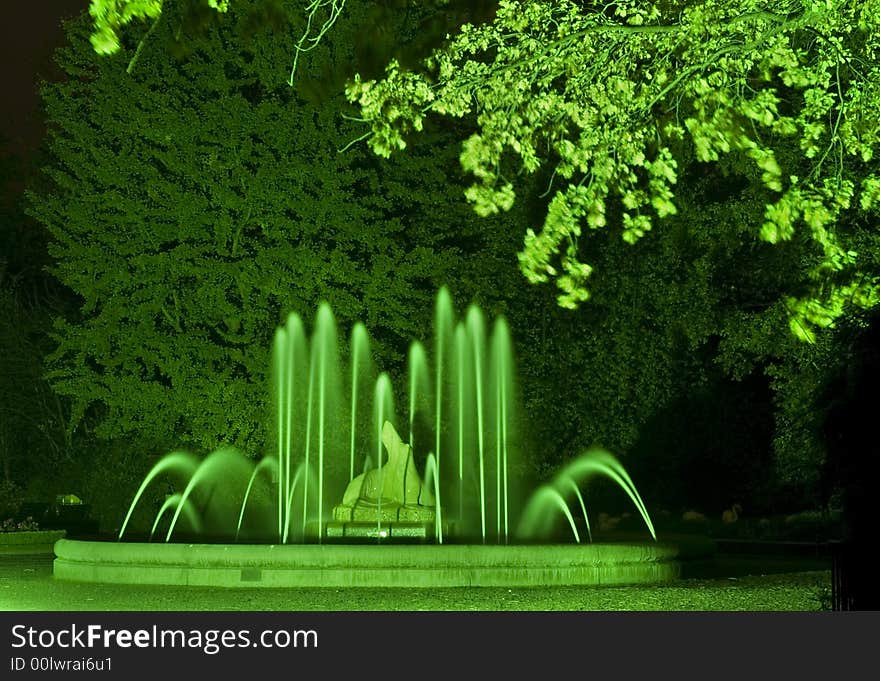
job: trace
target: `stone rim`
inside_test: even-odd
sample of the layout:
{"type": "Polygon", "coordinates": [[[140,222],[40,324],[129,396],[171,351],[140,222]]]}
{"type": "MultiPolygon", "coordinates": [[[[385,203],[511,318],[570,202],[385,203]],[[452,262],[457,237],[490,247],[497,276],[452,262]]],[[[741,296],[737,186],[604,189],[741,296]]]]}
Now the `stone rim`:
{"type": "Polygon", "coordinates": [[[449,544],[380,545],[364,544],[248,545],[120,543],[61,540],[55,544],[54,574],[57,579],[88,582],[236,587],[429,587],[516,586],[575,586],[669,582],[681,575],[681,552],[677,544],[657,543],[509,545],[449,544]]]}

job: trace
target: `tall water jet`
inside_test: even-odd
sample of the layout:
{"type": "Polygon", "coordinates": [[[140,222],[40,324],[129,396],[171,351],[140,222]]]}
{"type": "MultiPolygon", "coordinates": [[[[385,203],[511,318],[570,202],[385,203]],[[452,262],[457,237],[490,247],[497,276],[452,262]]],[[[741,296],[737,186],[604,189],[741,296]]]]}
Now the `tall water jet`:
{"type": "Polygon", "coordinates": [[[291,313],[287,318],[285,325],[276,331],[273,347],[273,365],[272,380],[276,411],[276,424],[275,435],[277,439],[276,451],[277,463],[277,525],[279,542],[284,542],[289,531],[290,515],[289,497],[292,483],[291,474],[295,445],[302,436],[305,423],[305,411],[308,399],[306,381],[309,374],[309,350],[302,321],[296,313],[291,313]]]}
{"type": "Polygon", "coordinates": [[[351,406],[349,474],[349,479],[354,479],[355,473],[356,449],[357,445],[356,436],[359,430],[358,425],[359,403],[359,388],[361,384],[367,382],[372,372],[372,362],[370,354],[368,333],[363,323],[357,322],[353,328],[351,339],[351,406]]]}
{"type": "Polygon", "coordinates": [[[180,451],[161,460],[140,486],[124,522],[120,538],[146,488],[163,474],[182,476],[185,490],[162,507],[156,522],[174,512],[165,539],[169,540],[181,515],[193,526],[215,520],[237,539],[276,536],[278,543],[324,541],[332,524],[334,539],[349,536],[431,538],[446,544],[446,532],[457,541],[508,542],[517,526],[528,533],[552,525],[553,515],[562,510],[580,540],[567,499],[575,497],[591,538],[589,519],[580,486],[593,475],[603,475],[618,484],[636,505],[654,536],[647,510],[625,470],[608,453],[592,453],[575,461],[533,498],[521,515],[516,488],[519,440],[514,363],[509,329],[503,318],[496,318],[487,339],[487,323],[481,311],[472,304],[457,324],[448,291],[441,289],[434,312],[433,368],[424,346],[416,340],[409,346],[407,383],[400,394],[408,408],[408,424],[396,424],[394,387],[387,372],[374,379],[367,329],[361,324],[353,325],[347,371],[339,365],[336,323],[329,305],[321,303],[308,341],[300,316],[292,313],[275,333],[271,366],[274,401],[271,453],[257,464],[235,452],[214,453],[201,463],[180,451]],[[393,476],[383,481],[386,453],[394,452],[393,476]],[[341,404],[342,377],[346,378],[349,403],[341,404]],[[433,413],[434,432],[422,434],[423,424],[429,431],[433,413]],[[345,535],[349,525],[362,534],[345,535]]]}
{"type": "Polygon", "coordinates": [[[344,458],[348,443],[345,437],[345,419],[340,410],[341,380],[337,339],[336,323],[330,306],[325,302],[319,306],[312,345],[313,361],[318,365],[316,393],[309,397],[317,402],[316,417],[318,456],[316,467],[317,485],[317,512],[315,520],[317,529],[316,538],[320,542],[323,536],[322,525],[328,511],[328,498],[335,504],[336,496],[347,478],[348,471],[344,468],[344,458]],[[329,496],[328,489],[332,492],[329,496]]]}
{"type": "MultiPolygon", "coordinates": [[[[313,351],[318,357],[313,356],[312,361],[318,361],[318,407],[319,456],[318,465],[318,498],[319,522],[323,511],[325,436],[328,382],[328,353],[335,351],[335,325],[329,305],[323,303],[319,308],[313,351]],[[328,347],[332,343],[334,348],[328,347]]],[[[319,542],[322,533],[318,532],[319,542]]]]}
{"type": "Polygon", "coordinates": [[[285,464],[289,457],[289,452],[285,451],[290,439],[286,437],[285,428],[286,416],[288,408],[288,396],[289,388],[287,384],[288,362],[288,333],[286,328],[280,326],[275,333],[272,349],[272,358],[273,392],[276,402],[276,425],[278,474],[277,489],[277,529],[279,542],[283,542],[284,526],[284,502],[287,485],[285,464]]]}
{"type": "Polygon", "coordinates": [[[448,357],[453,340],[454,326],[454,316],[451,295],[445,286],[439,290],[436,300],[434,316],[435,408],[435,439],[434,452],[438,475],[443,461],[441,443],[444,426],[443,419],[445,415],[443,410],[444,392],[447,386],[447,365],[451,363],[448,357]]]}
{"type": "Polygon", "coordinates": [[[467,341],[467,334],[463,323],[458,323],[455,328],[454,339],[454,379],[452,383],[453,402],[455,406],[455,426],[454,431],[456,439],[455,458],[457,463],[456,470],[458,518],[459,523],[466,529],[464,506],[466,499],[464,469],[466,450],[466,445],[471,447],[471,442],[466,440],[466,435],[469,431],[469,418],[472,413],[470,402],[472,394],[468,387],[468,380],[471,375],[470,347],[467,341]]]}
{"type": "Polygon", "coordinates": [[[475,396],[477,452],[479,472],[479,489],[481,533],[483,544],[486,540],[487,511],[486,504],[485,471],[483,383],[485,367],[485,334],[484,323],[481,312],[476,306],[472,305],[468,308],[467,319],[467,332],[469,341],[472,347],[473,369],[473,381],[475,396]]]}
{"type": "MultiPolygon", "coordinates": [[[[297,535],[306,537],[311,520],[309,511],[315,505],[314,517],[319,526],[324,512],[327,481],[325,477],[328,471],[337,475],[340,433],[338,407],[339,399],[338,355],[335,320],[328,304],[323,303],[319,306],[310,344],[307,340],[301,319],[295,314],[289,315],[285,326],[276,333],[273,349],[273,384],[275,393],[278,476],[276,516],[280,543],[286,542],[295,528],[292,524],[292,509],[296,499],[294,492],[301,494],[297,535]],[[308,472],[300,477],[300,486],[295,485],[294,466],[304,466],[307,471],[315,470],[315,477],[308,472]],[[335,468],[328,468],[324,461],[332,458],[336,463],[335,468]]],[[[316,535],[320,542],[321,531],[316,535]]]]}
{"type": "MultiPolygon", "coordinates": [[[[383,488],[383,474],[382,451],[383,447],[382,436],[383,427],[386,421],[393,421],[394,415],[394,403],[391,382],[388,374],[383,372],[377,379],[374,400],[376,446],[375,444],[376,461],[378,476],[378,485],[380,492],[383,488]]],[[[377,522],[377,537],[382,538],[382,497],[381,492],[378,497],[377,522]]]]}
{"type": "Polygon", "coordinates": [[[416,413],[427,411],[430,392],[428,363],[423,344],[415,340],[410,346],[408,366],[409,370],[409,443],[415,450],[416,446],[414,434],[414,428],[416,413]]]}
{"type": "Polygon", "coordinates": [[[509,536],[509,500],[510,494],[508,474],[509,468],[509,435],[512,428],[510,409],[511,398],[514,390],[513,386],[512,355],[510,336],[506,321],[502,318],[498,318],[494,325],[491,344],[490,369],[493,401],[494,401],[495,461],[496,533],[506,543],[509,536]]]}

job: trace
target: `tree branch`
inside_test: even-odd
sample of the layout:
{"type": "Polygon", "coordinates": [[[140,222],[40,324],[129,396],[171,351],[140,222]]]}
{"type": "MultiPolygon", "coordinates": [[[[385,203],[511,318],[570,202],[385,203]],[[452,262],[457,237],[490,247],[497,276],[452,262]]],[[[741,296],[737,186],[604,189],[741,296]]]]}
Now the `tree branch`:
{"type": "Polygon", "coordinates": [[[139,42],[135,52],[126,69],[126,73],[131,74],[132,71],[140,55],[146,40],[151,36],[158,24],[162,16],[161,12],[153,23],[149,30],[139,42]]]}

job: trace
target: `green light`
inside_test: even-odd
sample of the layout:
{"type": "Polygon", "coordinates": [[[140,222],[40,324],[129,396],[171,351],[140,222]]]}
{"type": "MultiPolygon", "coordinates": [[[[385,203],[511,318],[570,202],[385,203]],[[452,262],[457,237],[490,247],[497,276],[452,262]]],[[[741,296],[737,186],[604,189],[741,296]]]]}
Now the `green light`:
{"type": "MultiPolygon", "coordinates": [[[[336,324],[329,304],[320,305],[309,345],[298,316],[292,313],[274,336],[273,356],[277,453],[254,464],[233,449],[218,450],[200,463],[189,454],[174,451],[155,465],[136,492],[118,537],[123,538],[134,510],[147,488],[161,475],[175,475],[187,481],[183,492],[168,498],[153,521],[153,533],[166,513],[173,514],[164,539],[170,541],[182,513],[193,531],[206,530],[245,542],[272,535],[268,526],[256,531],[260,518],[273,518],[279,542],[324,541],[329,519],[325,499],[338,503],[354,477],[359,443],[371,439],[379,487],[372,516],[362,504],[334,522],[373,521],[376,541],[402,538],[406,523],[430,521],[434,526],[429,534],[441,545],[449,528],[455,528],[457,542],[476,530],[480,543],[508,543],[511,518],[518,521],[520,538],[532,541],[551,531],[555,508],[567,518],[575,543],[582,540],[565,496],[574,493],[591,539],[589,519],[580,486],[589,476],[602,475],[617,483],[637,506],[653,538],[657,535],[634,484],[621,465],[608,452],[592,451],[570,463],[551,484],[539,488],[525,506],[511,496],[507,471],[520,454],[512,449],[508,433],[514,418],[511,340],[504,319],[496,320],[488,348],[482,311],[470,305],[464,322],[455,324],[449,294],[443,289],[438,296],[435,319],[436,379],[435,433],[432,439],[437,451],[429,453],[420,489],[433,491],[417,504],[430,503],[432,508],[406,506],[406,480],[419,481],[416,472],[384,471],[383,444],[396,440],[393,389],[388,373],[379,374],[373,393],[372,437],[358,437],[358,383],[370,362],[368,333],[361,323],[354,327],[351,340],[350,403],[345,411],[337,409],[335,396],[342,374],[338,365],[336,324]],[[402,491],[397,501],[386,495],[385,475],[401,476],[402,491]],[[437,506],[449,498],[448,489],[457,490],[457,513],[437,506]],[[453,362],[441,362],[449,336],[453,336],[453,362]],[[291,519],[295,508],[302,521],[294,534],[291,519]],[[447,428],[442,420],[444,413],[454,416],[453,428],[447,428]],[[394,437],[388,442],[384,431],[390,427],[394,437]],[[271,493],[272,477],[278,489],[271,493]],[[442,466],[447,460],[458,465],[442,466]]],[[[409,355],[409,427],[411,452],[414,415],[429,393],[430,370],[423,344],[413,341],[409,355]]]]}

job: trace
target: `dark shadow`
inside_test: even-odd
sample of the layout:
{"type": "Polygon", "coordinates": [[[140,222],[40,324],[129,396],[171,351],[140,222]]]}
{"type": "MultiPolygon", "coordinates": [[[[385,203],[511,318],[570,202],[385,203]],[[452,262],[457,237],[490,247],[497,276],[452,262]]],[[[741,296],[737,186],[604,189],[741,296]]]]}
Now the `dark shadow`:
{"type": "Polygon", "coordinates": [[[850,346],[852,353],[841,374],[829,384],[828,395],[832,405],[828,411],[823,430],[828,452],[828,468],[843,492],[843,513],[845,524],[845,539],[839,550],[835,569],[839,591],[836,606],[842,609],[863,610],[880,610],[880,585],[878,581],[876,557],[877,521],[877,487],[880,480],[880,443],[877,431],[877,391],[880,384],[880,315],[874,314],[867,329],[856,337],[850,346]]]}

